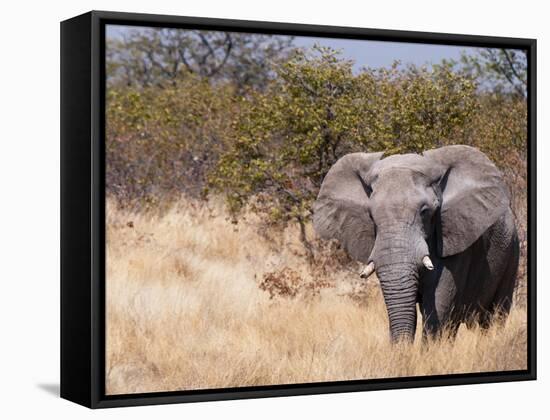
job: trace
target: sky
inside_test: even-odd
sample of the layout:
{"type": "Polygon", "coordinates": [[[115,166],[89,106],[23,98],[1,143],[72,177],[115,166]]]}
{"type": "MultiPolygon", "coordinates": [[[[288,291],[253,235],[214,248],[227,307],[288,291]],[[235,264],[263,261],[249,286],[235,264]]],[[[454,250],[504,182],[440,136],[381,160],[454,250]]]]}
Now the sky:
{"type": "MultiPolygon", "coordinates": [[[[459,59],[462,51],[473,55],[479,48],[413,43],[405,43],[382,41],[352,40],[346,39],[325,38],[296,36],[294,40],[295,45],[301,47],[311,47],[316,43],[340,50],[343,58],[355,61],[354,67],[357,71],[360,67],[390,67],[395,60],[399,60],[404,64],[413,64],[418,65],[439,63],[443,59],[459,59]]],[[[106,37],[120,38],[126,31],[138,28],[136,27],[116,25],[107,25],[106,37]]]]}
{"type": "Polygon", "coordinates": [[[459,59],[462,51],[469,53],[474,53],[479,48],[473,48],[428,44],[357,40],[327,38],[295,37],[295,45],[303,47],[310,47],[317,43],[328,46],[341,51],[344,58],[353,60],[355,63],[355,68],[367,67],[390,67],[396,59],[405,64],[413,64],[418,65],[439,63],[443,59],[459,59]]]}

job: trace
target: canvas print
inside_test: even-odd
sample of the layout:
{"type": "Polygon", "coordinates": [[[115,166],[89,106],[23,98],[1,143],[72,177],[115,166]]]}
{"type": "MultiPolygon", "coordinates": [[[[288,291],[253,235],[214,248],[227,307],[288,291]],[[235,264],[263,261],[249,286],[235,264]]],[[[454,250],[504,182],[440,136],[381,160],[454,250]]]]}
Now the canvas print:
{"type": "Polygon", "coordinates": [[[105,389],[107,395],[176,391],[527,370],[527,56],[523,50],[118,25],[106,25],[105,63],[106,91],[105,196],[106,200],[105,337],[105,389]]]}

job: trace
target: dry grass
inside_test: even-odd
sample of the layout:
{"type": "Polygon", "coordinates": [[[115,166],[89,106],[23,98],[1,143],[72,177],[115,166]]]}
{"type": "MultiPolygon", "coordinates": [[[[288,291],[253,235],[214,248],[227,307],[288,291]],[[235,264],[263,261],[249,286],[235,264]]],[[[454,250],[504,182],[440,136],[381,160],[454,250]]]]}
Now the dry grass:
{"type": "Polygon", "coordinates": [[[354,274],[344,270],[334,272],[330,278],[317,278],[304,263],[296,233],[291,228],[268,236],[258,233],[258,221],[250,216],[245,222],[232,225],[219,206],[203,207],[183,201],[162,216],[125,213],[108,202],[107,217],[107,310],[106,389],[108,394],[163,391],[388,377],[526,369],[526,312],[523,305],[515,304],[504,326],[494,326],[485,333],[462,326],[455,341],[445,340],[422,344],[418,333],[415,344],[394,346],[389,345],[386,312],[379,288],[374,282],[364,285],[354,274]],[[287,289],[293,292],[281,298],[287,289]]]}

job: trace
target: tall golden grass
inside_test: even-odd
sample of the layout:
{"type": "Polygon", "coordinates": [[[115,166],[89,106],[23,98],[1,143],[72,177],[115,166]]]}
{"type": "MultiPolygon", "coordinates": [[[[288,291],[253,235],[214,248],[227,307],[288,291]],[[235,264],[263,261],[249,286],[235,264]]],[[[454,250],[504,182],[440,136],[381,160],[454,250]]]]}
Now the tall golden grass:
{"type": "Polygon", "coordinates": [[[294,227],[278,232],[262,231],[260,221],[250,214],[237,225],[233,225],[220,204],[205,205],[183,199],[164,214],[136,214],[118,209],[110,200],[107,206],[106,350],[106,393],[112,394],[347,380],[526,369],[526,310],[524,304],[515,301],[509,317],[502,325],[495,325],[486,331],[461,327],[455,340],[443,339],[422,343],[419,333],[413,344],[390,345],[385,305],[376,281],[361,282],[357,274],[341,267],[322,280],[306,262],[294,227]],[[278,280],[295,288],[293,292],[272,286],[278,280]]]}

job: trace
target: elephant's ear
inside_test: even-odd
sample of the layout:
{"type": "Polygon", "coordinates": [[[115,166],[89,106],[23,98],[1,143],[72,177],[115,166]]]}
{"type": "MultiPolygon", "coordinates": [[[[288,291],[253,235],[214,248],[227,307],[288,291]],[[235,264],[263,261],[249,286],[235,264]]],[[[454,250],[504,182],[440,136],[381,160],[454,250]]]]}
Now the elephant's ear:
{"type": "Polygon", "coordinates": [[[446,171],[440,182],[442,199],[440,211],[440,219],[438,241],[438,249],[440,257],[445,257],[459,253],[465,250],[477,240],[509,207],[510,203],[508,191],[500,172],[487,156],[475,148],[462,145],[455,145],[427,151],[422,154],[428,158],[442,165],[446,171]]]}
{"type": "Polygon", "coordinates": [[[314,206],[313,224],[316,231],[323,238],[328,239],[337,238],[352,257],[362,262],[367,263],[374,244],[375,233],[374,226],[368,211],[368,203],[367,186],[365,182],[365,177],[373,164],[381,158],[384,153],[352,153],[340,158],[331,168],[324,179],[314,206]]]}

